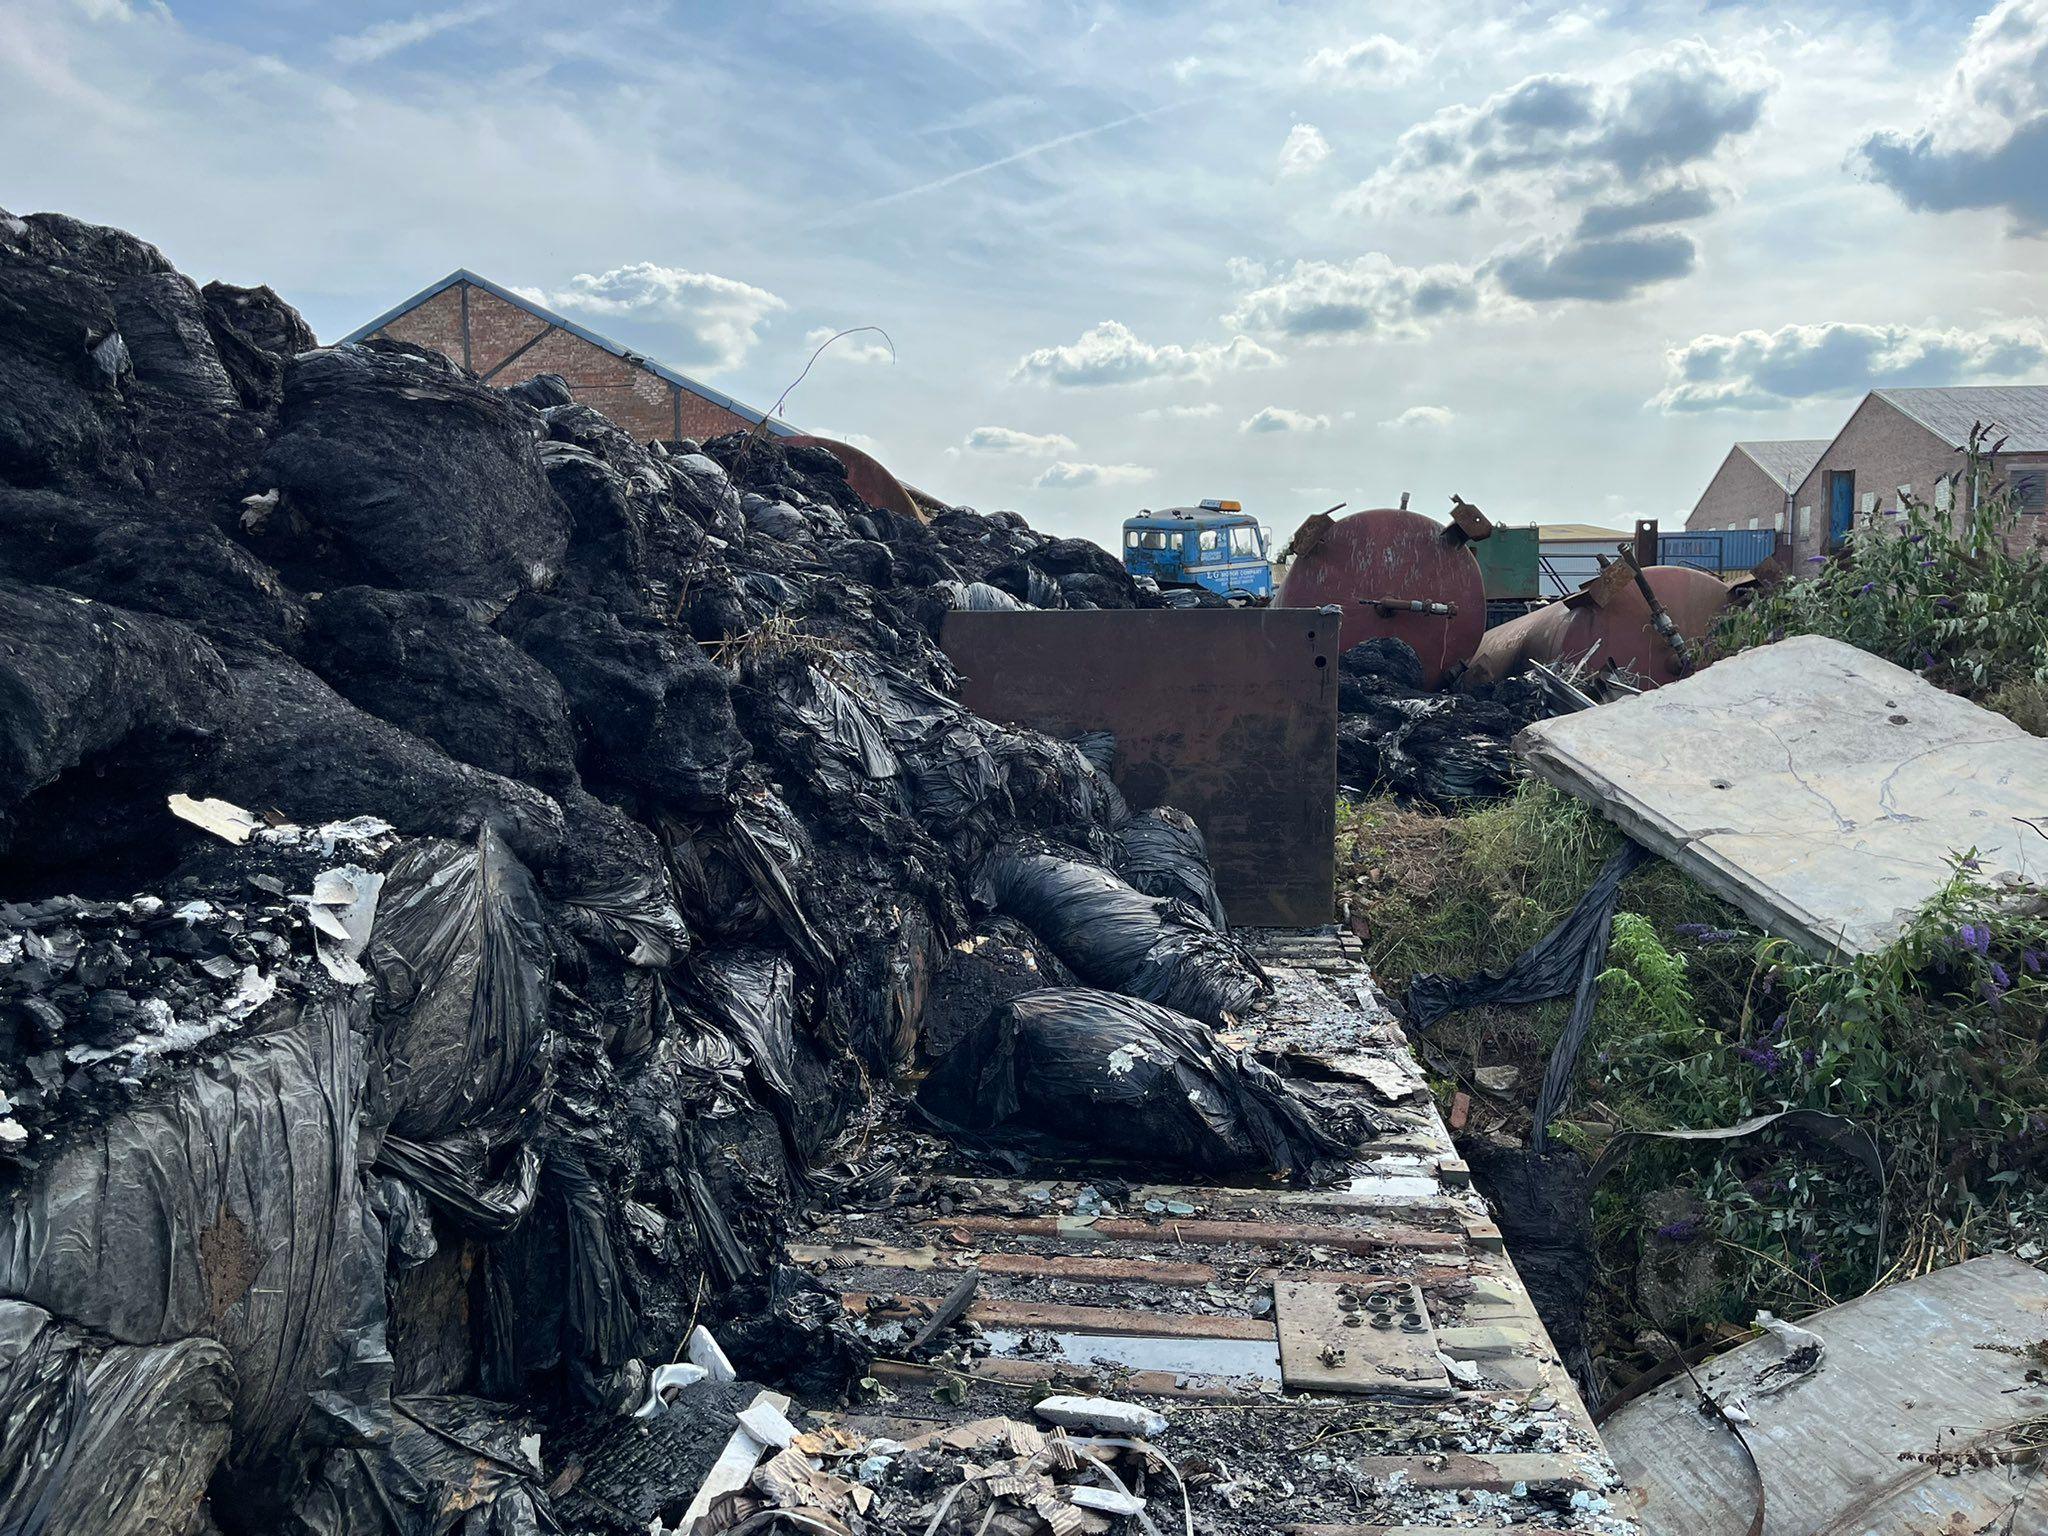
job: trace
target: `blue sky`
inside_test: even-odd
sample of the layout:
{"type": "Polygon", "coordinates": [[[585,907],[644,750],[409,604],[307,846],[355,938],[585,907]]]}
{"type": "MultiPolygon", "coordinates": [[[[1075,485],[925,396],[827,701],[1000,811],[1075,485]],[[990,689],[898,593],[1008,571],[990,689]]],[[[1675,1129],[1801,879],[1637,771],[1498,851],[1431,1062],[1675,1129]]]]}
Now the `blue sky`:
{"type": "Polygon", "coordinates": [[[923,0],[732,6],[462,0],[413,6],[10,0],[0,28],[0,206],[65,211],[143,234],[194,277],[272,283],[331,340],[458,265],[540,295],[578,320],[764,406],[797,376],[821,331],[880,325],[829,350],[784,409],[799,424],[853,439],[937,494],[1101,540],[1137,507],[1234,495],[1282,531],[1333,501],[1442,508],[1456,491],[1505,521],[1681,518],[1735,438],[1829,436],[1868,385],[2048,379],[2048,0],[1969,5],[1138,4],[923,0]]]}

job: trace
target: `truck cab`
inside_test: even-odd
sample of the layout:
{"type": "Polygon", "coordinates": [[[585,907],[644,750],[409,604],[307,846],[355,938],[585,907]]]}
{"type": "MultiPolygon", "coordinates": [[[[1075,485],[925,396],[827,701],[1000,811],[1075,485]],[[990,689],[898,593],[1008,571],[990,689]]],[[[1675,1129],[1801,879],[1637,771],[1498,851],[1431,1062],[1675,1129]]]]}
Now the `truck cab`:
{"type": "Polygon", "coordinates": [[[1143,512],[1123,523],[1123,562],[1133,576],[1148,576],[1163,588],[1199,586],[1222,595],[1270,599],[1273,592],[1269,533],[1235,501],[1205,500],[1197,506],[1143,512]]]}

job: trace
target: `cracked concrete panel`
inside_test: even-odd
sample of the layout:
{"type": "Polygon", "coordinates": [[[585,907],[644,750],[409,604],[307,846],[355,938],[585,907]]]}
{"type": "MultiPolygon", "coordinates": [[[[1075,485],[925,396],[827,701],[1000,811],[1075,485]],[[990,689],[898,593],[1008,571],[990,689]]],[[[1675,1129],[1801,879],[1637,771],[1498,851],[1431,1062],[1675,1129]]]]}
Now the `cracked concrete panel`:
{"type": "Polygon", "coordinates": [[[1974,853],[1984,880],[2048,882],[2048,836],[2027,822],[2048,828],[2048,742],[1869,653],[1828,639],[1801,636],[1739,654],[1682,681],[1596,709],[1535,723],[1515,742],[1538,776],[1596,807],[1632,837],[1676,864],[1766,928],[1815,952],[1869,953],[1884,948],[1952,875],[1954,859],[1974,853]]]}

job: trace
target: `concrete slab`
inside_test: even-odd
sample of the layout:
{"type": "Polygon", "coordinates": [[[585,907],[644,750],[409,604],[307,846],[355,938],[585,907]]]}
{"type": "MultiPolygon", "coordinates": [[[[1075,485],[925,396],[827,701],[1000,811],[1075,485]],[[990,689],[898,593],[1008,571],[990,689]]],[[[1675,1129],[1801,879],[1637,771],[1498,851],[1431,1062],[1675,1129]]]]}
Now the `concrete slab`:
{"type": "Polygon", "coordinates": [[[1768,930],[1820,954],[1876,952],[1887,946],[1952,875],[1952,859],[1974,849],[1984,879],[2048,880],[2048,838],[2026,821],[2048,817],[2048,742],[1889,663],[1831,639],[1799,637],[1738,654],[1682,681],[1592,710],[1535,723],[1516,740],[1537,775],[1601,810],[1628,834],[1685,870],[1768,930]]]}

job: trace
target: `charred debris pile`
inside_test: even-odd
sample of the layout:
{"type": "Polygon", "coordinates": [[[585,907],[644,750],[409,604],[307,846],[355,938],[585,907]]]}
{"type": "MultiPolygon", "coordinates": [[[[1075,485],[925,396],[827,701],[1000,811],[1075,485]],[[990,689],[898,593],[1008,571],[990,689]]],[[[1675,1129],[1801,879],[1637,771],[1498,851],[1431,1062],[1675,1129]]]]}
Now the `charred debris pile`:
{"type": "Polygon", "coordinates": [[[1525,676],[1475,687],[1423,688],[1423,668],[1413,648],[1400,639],[1381,636],[1350,647],[1339,658],[1338,776],[1342,792],[1355,796],[1390,795],[1445,810],[1508,793],[1525,773],[1510,745],[1523,726],[1557,712],[1552,694],[1525,676]]]}
{"type": "MultiPolygon", "coordinates": [[[[723,1365],[820,1401],[858,1380],[866,1360],[837,1300],[779,1258],[792,1213],[854,1177],[834,1138],[887,1103],[929,1033],[957,1054],[924,1114],[977,1143],[1105,1130],[1058,1095],[1089,1090],[1104,1031],[1141,1030],[1149,1046],[1114,1137],[1156,1112],[1174,1151],[1200,1167],[1308,1168],[1344,1149],[1334,1129],[1210,1030],[1267,984],[1221,923],[1198,832],[1174,811],[1134,813],[1082,746],[992,724],[960,708],[934,632],[950,606],[1125,606],[1154,600],[1094,545],[1039,536],[1014,515],[945,511],[926,525],[863,505],[830,454],[754,436],[639,446],[549,377],[495,390],[438,355],[394,343],[324,348],[271,290],[194,285],[139,239],[58,216],[0,217],[0,894],[0,1527],[15,1531],[485,1532],[672,1527],[755,1390],[723,1365]],[[694,1369],[709,1396],[662,1418],[665,1452],[616,1450],[618,1431],[694,1369]],[[578,1495],[575,1470],[615,1465],[614,1499],[578,1495]]],[[[1089,1471],[1066,1450],[1019,1444],[1036,1496],[1089,1471]]],[[[867,1495],[806,1528],[862,1530],[867,1495]]],[[[1101,1530],[1118,1517],[1106,1492],[1079,1526],[1101,1530]]]]}

